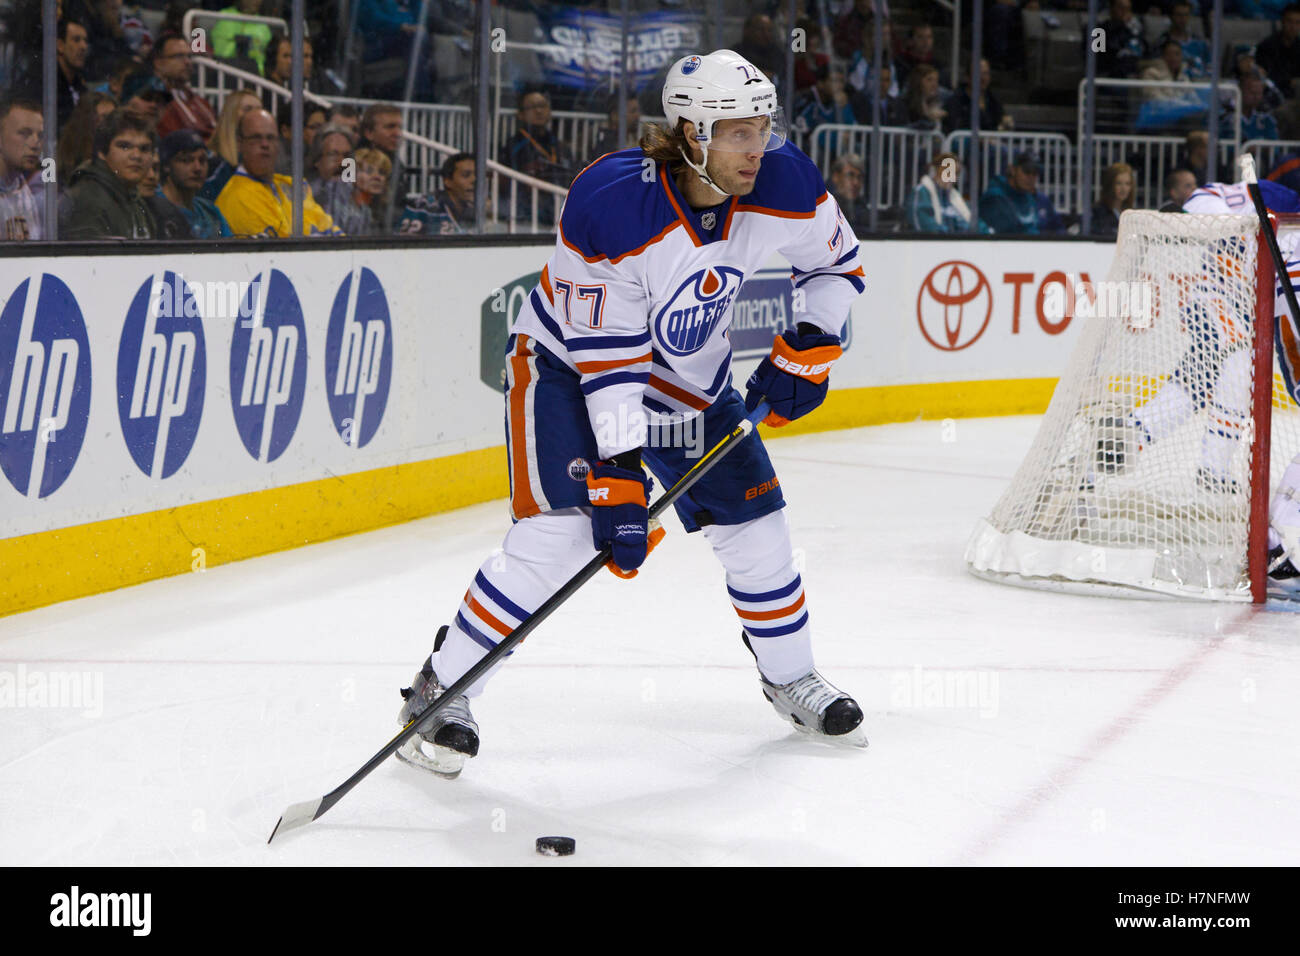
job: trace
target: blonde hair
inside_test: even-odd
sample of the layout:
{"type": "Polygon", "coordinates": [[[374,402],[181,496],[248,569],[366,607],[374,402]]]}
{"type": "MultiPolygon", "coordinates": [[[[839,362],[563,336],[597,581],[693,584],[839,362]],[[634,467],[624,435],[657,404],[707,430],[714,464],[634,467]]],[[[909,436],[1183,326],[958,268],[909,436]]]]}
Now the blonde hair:
{"type": "Polygon", "coordinates": [[[354,158],[359,169],[362,164],[372,165],[386,176],[390,175],[392,168],[392,163],[388,156],[378,149],[366,147],[355,151],[354,158]]]}
{"type": "Polygon", "coordinates": [[[243,98],[251,98],[261,108],[261,98],[251,89],[240,89],[230,93],[222,107],[210,145],[231,167],[239,165],[238,134],[238,125],[240,117],[240,104],[243,98]]]}
{"type": "Polygon", "coordinates": [[[675,175],[686,165],[681,151],[690,152],[683,130],[685,120],[680,118],[674,130],[660,124],[652,123],[646,124],[646,130],[639,142],[644,155],[657,163],[668,163],[669,173],[675,175]]]}

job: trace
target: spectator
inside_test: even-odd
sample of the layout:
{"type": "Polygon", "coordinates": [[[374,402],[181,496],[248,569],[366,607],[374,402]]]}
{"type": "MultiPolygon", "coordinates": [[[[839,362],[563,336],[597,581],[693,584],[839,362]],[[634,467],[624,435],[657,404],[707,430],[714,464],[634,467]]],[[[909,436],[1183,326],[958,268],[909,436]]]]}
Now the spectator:
{"type": "Polygon", "coordinates": [[[130,59],[139,65],[141,61],[129,44],[122,24],[122,0],[69,0],[65,5],[65,17],[83,24],[87,30],[90,49],[85,65],[85,76],[97,79],[108,75],[121,60],[130,59]]]}
{"type": "Polygon", "coordinates": [[[432,196],[419,196],[408,199],[399,224],[399,233],[411,235],[449,234],[474,231],[478,228],[474,210],[476,173],[474,155],[467,153],[460,153],[447,158],[441,169],[443,189],[432,196]]]}
{"type": "MultiPolygon", "coordinates": [[[[862,30],[860,46],[853,54],[847,77],[849,86],[854,90],[869,97],[872,85],[869,81],[874,57],[874,25],[869,21],[862,30]]],[[[890,75],[888,91],[890,97],[898,97],[900,93],[899,69],[891,53],[892,33],[889,21],[885,20],[881,23],[882,33],[882,69],[888,68],[890,75]]]]}
{"type": "MultiPolygon", "coordinates": [[[[395,60],[403,68],[382,81],[365,75],[369,71],[363,70],[363,95],[379,99],[394,99],[402,97],[408,71],[405,65],[410,63],[416,38],[425,36],[425,28],[420,22],[420,4],[407,0],[358,0],[356,27],[364,42],[363,60],[366,65],[395,60]]],[[[416,85],[412,96],[425,100],[434,89],[435,75],[430,56],[431,43],[426,38],[421,41],[420,61],[415,68],[416,85]]]]}
{"type": "Polygon", "coordinates": [[[1063,223],[1048,197],[1038,192],[1038,179],[1041,172],[1041,163],[1035,153],[1024,151],[1015,156],[1006,174],[994,176],[988,188],[980,197],[980,211],[982,219],[994,233],[1033,235],[1063,232],[1063,223]]]}
{"type": "MultiPolygon", "coordinates": [[[[286,89],[291,88],[292,74],[292,46],[291,37],[283,34],[277,34],[270,43],[267,53],[265,79],[286,89]]],[[[303,46],[303,90],[312,91],[313,67],[313,48],[311,42],[304,37],[303,46]]],[[[274,91],[266,89],[263,94],[263,105],[268,111],[272,109],[276,98],[274,91]]]]}
{"type": "Polygon", "coordinates": [[[315,138],[306,158],[306,174],[314,194],[323,194],[328,183],[340,179],[343,161],[352,154],[356,142],[346,128],[326,125],[315,138]]]}
{"type": "Polygon", "coordinates": [[[139,68],[139,64],[133,59],[123,59],[116,63],[106,78],[89,86],[89,90],[105,93],[111,96],[115,103],[120,102],[125,80],[139,68]]]}
{"type": "Polygon", "coordinates": [[[388,180],[391,173],[391,160],[382,152],[369,146],[357,150],[353,158],[355,162],[355,181],[350,183],[340,178],[327,181],[318,197],[321,206],[343,232],[350,236],[374,235],[383,232],[381,219],[376,215],[388,189],[388,180]]]}
{"type": "Polygon", "coordinates": [[[208,177],[208,153],[203,141],[194,130],[180,129],[169,134],[160,144],[159,157],[162,181],[161,190],[154,196],[150,206],[159,225],[160,238],[194,238],[203,239],[228,237],[233,234],[224,217],[213,202],[197,195],[208,177]]]}
{"type": "Polygon", "coordinates": [[[154,74],[170,95],[170,101],[164,108],[158,122],[157,132],[160,137],[165,137],[173,131],[184,128],[194,130],[206,141],[210,139],[216,128],[216,117],[210,104],[190,84],[192,69],[192,56],[188,40],[179,34],[165,33],[159,39],[153,51],[152,63],[154,74]]]}
{"type": "Polygon", "coordinates": [[[797,28],[803,31],[804,45],[803,49],[795,52],[794,79],[796,96],[812,88],[817,81],[820,68],[830,64],[830,56],[822,50],[823,38],[822,32],[817,22],[809,18],[804,18],[798,21],[797,28]]]}
{"type": "Polygon", "coordinates": [[[763,13],[753,13],[745,20],[741,42],[734,47],[734,52],[741,56],[765,72],[783,73],[785,61],[785,52],[783,46],[777,39],[771,17],[763,13]]]}
{"type": "MultiPolygon", "coordinates": [[[[272,37],[272,32],[269,24],[222,19],[211,30],[213,55],[227,60],[242,56],[252,59],[260,72],[265,73],[266,51],[272,37]]],[[[221,14],[254,16],[261,15],[262,0],[238,0],[238,4],[221,10],[221,14]]]]}
{"type": "Polygon", "coordinates": [[[141,71],[131,75],[123,84],[122,108],[146,122],[155,133],[164,108],[169,103],[169,96],[161,81],[147,71],[141,71]]]}
{"type": "Polygon", "coordinates": [[[69,173],[93,157],[93,142],[96,126],[116,109],[116,104],[111,96],[90,90],[81,98],[66,124],[61,128],[56,147],[56,168],[69,173]]]}
{"type": "MultiPolygon", "coordinates": [[[[894,127],[906,126],[908,121],[906,108],[901,98],[888,91],[893,87],[892,68],[889,64],[882,64],[878,94],[881,98],[879,122],[881,126],[894,127]]],[[[872,90],[861,93],[854,93],[850,99],[853,112],[860,124],[871,126],[873,121],[872,90]]]]}
{"type": "Polygon", "coordinates": [[[1135,189],[1134,176],[1132,167],[1124,163],[1116,163],[1106,168],[1102,173],[1101,194],[1098,202],[1092,209],[1091,235],[1102,237],[1117,237],[1121,214],[1125,211],[1133,208],[1135,189]]]}
{"type": "Polygon", "coordinates": [[[122,7],[120,15],[124,42],[136,57],[142,60],[147,59],[153,51],[155,40],[151,31],[142,14],[142,6],[138,4],[133,7],[122,7]]]}
{"type": "MultiPolygon", "coordinates": [[[[1240,79],[1241,113],[1241,141],[1279,139],[1278,125],[1274,117],[1262,108],[1264,99],[1264,84],[1259,76],[1251,74],[1240,79]]],[[[1233,118],[1230,112],[1221,118],[1220,131],[1220,138],[1232,138],[1235,134],[1233,118]]]]}
{"type": "Polygon", "coordinates": [[[1170,7],[1170,29],[1156,42],[1157,49],[1163,50],[1166,43],[1175,42],[1180,46],[1184,68],[1189,79],[1194,81],[1205,79],[1209,76],[1208,64],[1211,59],[1208,45],[1204,39],[1192,35],[1190,29],[1192,11],[1191,4],[1185,0],[1174,0],[1170,7]]]}
{"type": "MultiPolygon", "coordinates": [[[[1141,79],[1156,82],[1175,84],[1188,84],[1190,80],[1184,64],[1182,46],[1176,41],[1171,39],[1164,42],[1160,49],[1160,58],[1155,60],[1142,72],[1141,79]]],[[[1179,90],[1175,85],[1144,90],[1144,95],[1149,99],[1172,100],[1185,100],[1189,91],[1185,89],[1179,90]]]]}
{"type": "MultiPolygon", "coordinates": [[[[845,73],[837,67],[824,66],[815,85],[796,107],[795,127],[806,135],[825,124],[853,125],[855,121],[854,112],[850,105],[845,83],[845,73]]],[[[830,155],[838,154],[838,136],[834,136],[827,148],[830,155]]]]}
{"type": "MultiPolygon", "coordinates": [[[[551,111],[549,98],[542,91],[528,91],[521,97],[518,109],[518,128],[512,137],[501,147],[500,162],[504,165],[544,181],[567,187],[575,174],[572,153],[551,128],[551,111]]],[[[537,217],[540,225],[552,225],[555,220],[555,197],[549,193],[541,193],[538,198],[537,217]]],[[[519,205],[513,214],[521,219],[531,219],[531,190],[521,189],[519,205]]]]}
{"type": "Polygon", "coordinates": [[[345,128],[349,133],[354,141],[360,136],[360,129],[361,117],[357,108],[348,104],[338,104],[331,107],[326,119],[326,125],[345,128]]]}
{"type": "Polygon", "coordinates": [[[619,108],[619,98],[616,94],[610,98],[607,111],[607,125],[601,132],[587,160],[588,164],[607,153],[634,146],[639,142],[640,111],[638,97],[634,91],[626,96],[626,107],[627,139],[620,143],[618,138],[619,108]]]}
{"type": "Polygon", "coordinates": [[[1256,58],[1259,65],[1287,98],[1300,95],[1300,91],[1293,86],[1293,81],[1300,76],[1300,3],[1289,3],[1282,12],[1280,28],[1260,43],[1256,49],[1256,58]]]}
{"type": "Polygon", "coordinates": [[[865,182],[863,162],[857,154],[847,153],[839,157],[833,165],[828,190],[834,197],[850,227],[856,235],[861,235],[870,230],[870,216],[868,204],[865,194],[865,182]]]}
{"type": "Polygon", "coordinates": [[[361,120],[361,145],[378,149],[389,158],[391,169],[386,193],[376,212],[383,231],[387,233],[394,231],[407,191],[406,168],[401,160],[399,152],[402,140],[403,126],[401,109],[392,104],[381,103],[368,106],[361,120]]]}
{"type": "Polygon", "coordinates": [[[155,136],[148,122],[124,109],[119,109],[104,120],[95,131],[94,158],[72,173],[65,202],[60,206],[60,237],[71,240],[109,238],[148,239],[156,236],[156,225],[152,215],[139,195],[139,184],[145,177],[154,152],[155,136]]]}
{"type": "Polygon", "coordinates": [[[939,85],[939,71],[935,66],[920,64],[914,68],[909,76],[904,93],[904,105],[906,109],[907,125],[913,129],[937,131],[941,130],[948,113],[944,108],[945,96],[939,85]]]}
{"type": "MultiPolygon", "coordinates": [[[[274,170],[280,145],[275,119],[265,110],[257,109],[244,114],[238,125],[240,165],[218,196],[216,204],[236,236],[284,237],[293,235],[294,209],[292,199],[292,183],[289,177],[275,174],[274,170]]],[[[315,200],[309,186],[303,185],[303,230],[306,235],[343,235],[315,200]]]]}
{"type": "Polygon", "coordinates": [[[1023,21],[1018,0],[993,0],[992,4],[986,7],[984,31],[984,50],[990,61],[997,69],[1022,73],[1025,67],[1025,39],[1023,21]]]}
{"type": "Polygon", "coordinates": [[[906,82],[915,68],[922,65],[935,67],[939,66],[936,56],[933,26],[923,23],[914,26],[905,45],[897,58],[897,65],[900,71],[900,81],[906,82]]]}
{"type": "Polygon", "coordinates": [[[1272,112],[1278,124],[1279,139],[1287,141],[1300,140],[1300,94],[1288,100],[1272,112]]]}
{"type": "MultiPolygon", "coordinates": [[[[1233,58],[1234,62],[1233,77],[1240,83],[1245,76],[1254,75],[1260,78],[1264,86],[1264,110],[1275,111],[1283,104],[1284,98],[1281,92],[1269,77],[1256,63],[1254,46],[1239,45],[1234,52],[1233,58]]],[[[1227,108],[1231,108],[1231,99],[1224,98],[1227,108]]]]}
{"type": "Polygon", "coordinates": [[[43,239],[43,210],[38,206],[27,181],[40,167],[40,154],[43,141],[44,123],[40,102],[22,99],[0,99],[0,241],[43,239]]]}
{"type": "Polygon", "coordinates": [[[961,233],[970,231],[972,214],[958,188],[961,171],[960,159],[953,153],[938,153],[930,162],[925,173],[914,188],[906,204],[906,221],[911,230],[929,233],[961,233]]]}
{"type": "Polygon", "coordinates": [[[1159,208],[1159,212],[1182,212],[1184,204],[1197,187],[1197,180],[1195,175],[1191,170],[1180,167],[1176,167],[1166,174],[1163,186],[1166,202],[1159,208]]]}
{"type": "MultiPolygon", "coordinates": [[[[80,99],[86,93],[85,67],[89,54],[88,30],[84,23],[64,18],[58,21],[56,37],[57,87],[56,103],[58,128],[62,129],[80,99]]],[[[21,98],[37,102],[43,102],[43,77],[39,59],[34,62],[32,70],[17,85],[17,93],[21,98]]]]}
{"type": "Polygon", "coordinates": [[[1191,171],[1196,177],[1197,186],[1202,186],[1206,184],[1209,152],[1209,135],[1205,130],[1194,130],[1187,133],[1184,144],[1177,161],[1177,166],[1191,171]]]}
{"type": "Polygon", "coordinates": [[[212,145],[217,157],[217,163],[199,194],[204,198],[214,202],[239,165],[238,124],[241,118],[249,112],[260,108],[260,98],[253,90],[244,89],[234,91],[228,95],[219,116],[216,130],[212,138],[212,145]]]}
{"type": "MultiPolygon", "coordinates": [[[[1006,113],[1000,101],[990,88],[992,75],[990,65],[986,59],[980,59],[980,81],[979,118],[981,131],[1010,130],[1014,125],[1012,117],[1006,113]]],[[[944,133],[970,128],[971,106],[968,84],[964,84],[949,99],[946,107],[947,115],[944,120],[944,133]]]]}
{"type": "MultiPolygon", "coordinates": [[[[1096,51],[1097,75],[1113,78],[1133,78],[1137,76],[1140,61],[1146,57],[1146,51],[1141,20],[1133,13],[1131,0],[1109,0],[1109,18],[1100,25],[1101,37],[1104,42],[1101,49],[1096,51]]],[[[1093,43],[1092,37],[1084,36],[1085,49],[1090,49],[1093,43]]]]}
{"type": "MultiPolygon", "coordinates": [[[[855,0],[853,8],[837,20],[834,27],[833,48],[835,55],[843,59],[851,59],[860,44],[864,28],[870,23],[874,13],[874,0],[855,0]]],[[[889,52],[887,46],[885,52],[887,57],[889,52]]]]}

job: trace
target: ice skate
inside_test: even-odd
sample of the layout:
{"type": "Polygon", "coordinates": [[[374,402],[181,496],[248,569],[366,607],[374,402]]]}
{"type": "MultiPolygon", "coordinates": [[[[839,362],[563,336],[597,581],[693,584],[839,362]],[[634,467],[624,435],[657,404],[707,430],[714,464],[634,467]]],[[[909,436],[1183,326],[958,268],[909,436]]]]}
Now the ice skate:
{"type": "MultiPolygon", "coordinates": [[[[423,727],[397,751],[398,758],[411,765],[450,779],[457,777],[463,768],[466,757],[476,756],[479,746],[478,728],[465,697],[459,696],[435,715],[430,725],[423,727]]],[[[445,691],[430,663],[426,661],[424,667],[414,678],[411,687],[402,689],[404,703],[399,713],[398,722],[403,727],[429,707],[445,691]]]]}
{"type": "MultiPolygon", "coordinates": [[[[783,685],[772,684],[760,673],[760,683],[764,697],[772,704],[778,715],[790,722],[798,731],[836,743],[864,748],[869,744],[860,726],[863,719],[862,711],[853,698],[831,685],[814,669],[802,677],[783,685]]],[[[753,654],[753,649],[748,636],[742,630],[742,640],[753,654]]]]}

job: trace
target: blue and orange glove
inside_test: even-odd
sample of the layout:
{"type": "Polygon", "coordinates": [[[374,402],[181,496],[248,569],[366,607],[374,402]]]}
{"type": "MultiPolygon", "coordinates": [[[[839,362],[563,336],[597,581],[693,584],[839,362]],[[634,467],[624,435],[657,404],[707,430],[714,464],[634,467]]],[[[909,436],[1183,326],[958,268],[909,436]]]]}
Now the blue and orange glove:
{"type": "Polygon", "coordinates": [[[613,558],[605,566],[612,572],[622,578],[635,577],[638,569],[665,534],[658,521],[649,522],[647,498],[654,482],[640,468],[640,451],[636,450],[616,456],[613,460],[596,462],[591,468],[586,479],[592,512],[593,544],[599,550],[610,546],[613,558]]]}
{"type": "Polygon", "coordinates": [[[765,396],[772,410],[762,421],[773,427],[781,427],[813,411],[824,401],[828,388],[829,368],[842,354],[839,336],[825,332],[812,323],[799,323],[798,330],[787,330],[775,339],[771,352],[760,364],[747,381],[746,409],[751,412],[765,396]]]}

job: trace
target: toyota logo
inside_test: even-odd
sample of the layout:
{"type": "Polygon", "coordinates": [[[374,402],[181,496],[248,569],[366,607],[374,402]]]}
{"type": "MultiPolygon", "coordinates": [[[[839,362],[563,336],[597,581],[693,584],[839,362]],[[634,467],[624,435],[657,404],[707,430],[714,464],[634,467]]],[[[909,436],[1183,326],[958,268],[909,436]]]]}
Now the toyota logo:
{"type": "Polygon", "coordinates": [[[978,340],[988,326],[992,310],[992,294],[990,285],[981,271],[974,265],[961,261],[946,261],[935,267],[922,281],[917,300],[917,318],[922,333],[931,346],[944,351],[957,351],[968,347],[978,340]]]}

